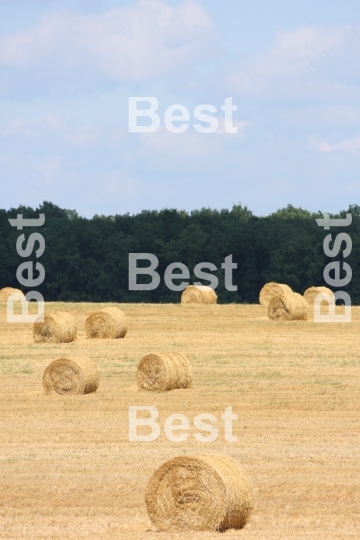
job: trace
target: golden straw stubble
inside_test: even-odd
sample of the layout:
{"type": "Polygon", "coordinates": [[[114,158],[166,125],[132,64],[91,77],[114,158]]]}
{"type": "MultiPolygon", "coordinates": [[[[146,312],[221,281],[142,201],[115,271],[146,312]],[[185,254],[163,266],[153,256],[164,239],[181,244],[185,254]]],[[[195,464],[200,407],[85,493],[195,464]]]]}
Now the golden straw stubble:
{"type": "Polygon", "coordinates": [[[166,462],[151,476],[146,489],[145,500],[150,519],[158,530],[170,532],[183,531],[220,531],[243,528],[249,519],[254,506],[253,490],[249,480],[238,463],[226,456],[218,455],[199,455],[197,456],[180,456],[166,462]]]}
{"type": "Polygon", "coordinates": [[[183,292],[181,296],[181,304],[215,304],[217,301],[217,296],[215,292],[211,287],[207,286],[203,286],[189,285],[183,292]]]}
{"type": "Polygon", "coordinates": [[[46,394],[88,394],[96,391],[99,385],[99,375],[96,365],[88,357],[82,356],[72,356],[59,358],[53,361],[45,370],[43,377],[43,386],[46,394]]]}
{"type": "Polygon", "coordinates": [[[56,312],[58,313],[46,314],[44,316],[44,321],[35,321],[33,328],[33,335],[35,343],[69,343],[75,341],[77,336],[77,331],[73,317],[70,313],[64,312],[56,312]]]}
{"type": "Polygon", "coordinates": [[[297,293],[292,292],[288,294],[280,294],[273,297],[268,306],[268,317],[272,320],[281,320],[285,321],[302,320],[307,320],[308,312],[308,305],[304,299],[303,296],[297,293]]]}
{"type": "Polygon", "coordinates": [[[154,391],[169,391],[175,389],[182,389],[191,388],[193,383],[192,367],[190,363],[184,355],[176,352],[169,353],[149,354],[143,357],[138,366],[136,378],[138,387],[143,390],[154,391]]]}
{"type": "Polygon", "coordinates": [[[20,290],[15,288],[9,287],[5,287],[0,290],[0,302],[7,302],[8,298],[13,294],[18,294],[23,298],[25,299],[25,297],[24,293],[20,290]]]}
{"type": "Polygon", "coordinates": [[[305,300],[310,306],[314,306],[314,301],[317,295],[321,293],[329,294],[331,298],[334,299],[334,295],[333,291],[328,288],[324,286],[314,287],[316,286],[314,286],[309,288],[305,291],[303,296],[305,300]]]}
{"type": "Polygon", "coordinates": [[[259,294],[259,303],[265,307],[268,307],[270,300],[275,296],[292,293],[292,289],[288,285],[274,282],[267,282],[262,288],[259,294]]]}
{"type": "Polygon", "coordinates": [[[85,323],[86,334],[88,338],[93,338],[104,339],[108,338],[113,339],[124,338],[127,332],[126,316],[118,307],[107,307],[97,311],[88,316],[85,323]]]}

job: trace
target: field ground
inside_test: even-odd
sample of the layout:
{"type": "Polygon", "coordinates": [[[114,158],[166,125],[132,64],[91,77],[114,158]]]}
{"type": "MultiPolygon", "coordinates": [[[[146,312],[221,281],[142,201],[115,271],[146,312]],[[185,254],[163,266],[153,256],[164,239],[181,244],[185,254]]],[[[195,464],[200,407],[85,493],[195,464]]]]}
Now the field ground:
{"type": "Polygon", "coordinates": [[[137,304],[118,305],[128,316],[129,330],[124,340],[89,340],[84,336],[85,317],[100,305],[48,303],[47,312],[66,310],[74,314],[78,327],[78,340],[70,344],[37,344],[33,342],[31,325],[6,323],[6,304],[0,304],[0,539],[144,539],[181,538],[304,539],[360,538],[360,307],[353,308],[351,324],[315,324],[311,322],[270,322],[265,316],[265,309],[258,305],[230,305],[196,306],[137,304]],[[149,477],[164,461],[179,454],[224,453],[240,462],[251,478],[255,489],[256,509],[244,530],[219,533],[170,534],[154,532],[148,518],[144,501],[144,490],[149,477]],[[234,425],[237,443],[225,443],[222,421],[219,421],[219,438],[213,443],[198,443],[192,435],[183,443],[172,443],[162,433],[157,441],[145,443],[128,442],[128,409],[129,405],[154,405],[159,409],[161,426],[168,415],[175,412],[184,413],[191,421],[198,413],[209,412],[220,418],[225,408],[231,405],[238,418],[234,425]],[[172,350],[183,352],[193,364],[195,383],[193,389],[151,394],[134,390],[136,366],[145,353],[172,350]],[[42,387],[42,374],[47,365],[58,356],[73,354],[87,355],[98,364],[101,380],[97,393],[85,396],[45,396],[42,387]]]}

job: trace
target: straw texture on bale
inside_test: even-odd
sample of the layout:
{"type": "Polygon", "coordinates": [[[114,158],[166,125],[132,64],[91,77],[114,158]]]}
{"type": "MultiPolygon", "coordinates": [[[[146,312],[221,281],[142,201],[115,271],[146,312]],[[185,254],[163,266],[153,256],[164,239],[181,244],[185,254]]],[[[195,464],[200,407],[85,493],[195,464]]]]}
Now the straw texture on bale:
{"type": "Polygon", "coordinates": [[[55,393],[60,394],[88,394],[96,391],[99,385],[99,377],[97,367],[89,358],[85,357],[72,356],[65,358],[60,358],[52,362],[46,369],[43,375],[43,383],[44,389],[47,394],[55,393]]]}
{"type": "Polygon", "coordinates": [[[260,292],[259,297],[259,303],[265,307],[268,307],[270,301],[274,296],[291,293],[293,292],[291,288],[287,285],[273,282],[269,282],[264,285],[260,292]]]}
{"type": "Polygon", "coordinates": [[[328,288],[323,286],[317,287],[314,286],[309,288],[305,291],[303,296],[305,300],[310,306],[314,306],[314,301],[317,295],[321,293],[324,293],[330,295],[333,300],[334,298],[334,293],[328,288]]]}
{"type": "Polygon", "coordinates": [[[104,339],[109,338],[111,339],[124,338],[127,332],[126,318],[124,313],[119,309],[115,307],[108,307],[99,310],[89,316],[86,320],[85,327],[86,333],[88,338],[95,338],[104,339]]]}
{"type": "Polygon", "coordinates": [[[303,297],[303,296],[297,293],[292,292],[287,294],[281,294],[273,297],[270,301],[268,307],[268,317],[272,320],[282,320],[286,321],[299,320],[307,320],[307,314],[308,306],[303,297]]]}
{"type": "Polygon", "coordinates": [[[21,290],[10,287],[6,287],[0,290],[0,302],[7,302],[9,296],[16,293],[20,295],[24,298],[25,298],[25,296],[21,290]]]}
{"type": "Polygon", "coordinates": [[[150,479],[146,489],[145,500],[151,521],[159,531],[223,531],[229,529],[239,529],[245,526],[253,509],[253,490],[249,481],[238,464],[227,456],[213,455],[200,455],[198,456],[185,456],[177,457],[163,464],[150,479]]]}
{"type": "Polygon", "coordinates": [[[33,330],[33,335],[35,343],[68,343],[76,340],[77,332],[73,316],[69,313],[65,312],[56,312],[58,313],[46,314],[45,313],[43,322],[37,321],[34,323],[33,330]]]}
{"type": "Polygon", "coordinates": [[[207,286],[203,286],[189,285],[183,292],[181,298],[181,304],[189,304],[193,303],[198,304],[215,304],[217,301],[217,296],[215,292],[212,288],[207,286]]]}
{"type": "Polygon", "coordinates": [[[173,353],[149,354],[143,357],[138,366],[136,378],[139,388],[143,390],[156,391],[169,391],[175,389],[184,389],[192,387],[193,380],[191,364],[181,353],[171,352],[173,353]]]}

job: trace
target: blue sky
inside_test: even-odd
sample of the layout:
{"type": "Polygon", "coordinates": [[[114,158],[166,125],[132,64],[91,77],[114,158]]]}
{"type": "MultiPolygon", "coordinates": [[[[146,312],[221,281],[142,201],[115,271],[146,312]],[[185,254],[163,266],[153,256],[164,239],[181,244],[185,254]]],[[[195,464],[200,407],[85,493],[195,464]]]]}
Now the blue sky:
{"type": "Polygon", "coordinates": [[[203,207],[231,208],[232,204],[244,203],[258,215],[266,215],[288,204],[314,210],[337,211],[359,202],[360,124],[360,5],[352,1],[293,1],[191,0],[179,1],[143,0],[139,1],[93,0],[0,0],[0,149],[1,209],[22,204],[36,206],[45,199],[89,217],[96,214],[136,213],[144,209],[176,208],[190,210],[203,207]],[[152,133],[128,133],[128,99],[134,96],[155,96],[159,102],[160,128],[152,133]],[[163,119],[166,108],[174,104],[186,105],[190,114],[190,125],[186,132],[177,135],[166,130],[163,119]],[[193,128],[195,107],[202,103],[216,106],[220,129],[210,134],[199,133],[193,128]],[[229,96],[239,108],[234,114],[235,135],[225,131],[221,106],[229,96]]]}

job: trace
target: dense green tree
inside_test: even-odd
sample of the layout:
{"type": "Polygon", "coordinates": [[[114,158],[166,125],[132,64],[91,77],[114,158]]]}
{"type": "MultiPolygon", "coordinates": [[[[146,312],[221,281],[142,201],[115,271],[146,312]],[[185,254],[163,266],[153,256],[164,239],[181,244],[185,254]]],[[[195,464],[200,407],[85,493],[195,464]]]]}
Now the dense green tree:
{"type": "MultiPolygon", "coordinates": [[[[183,263],[190,269],[190,283],[200,280],[194,275],[194,266],[201,262],[212,262],[218,269],[213,273],[220,279],[217,291],[219,302],[257,302],[260,288],[268,281],[286,282],[296,291],[303,292],[308,286],[324,284],[323,273],[324,267],[333,260],[342,260],[342,254],[332,260],[324,254],[323,242],[326,235],[331,234],[333,240],[338,232],[349,232],[353,245],[352,254],[345,260],[351,265],[353,273],[352,280],[345,289],[351,295],[353,303],[360,303],[360,281],[358,277],[360,269],[360,207],[352,204],[347,211],[341,210],[335,217],[344,217],[347,212],[352,214],[352,224],[346,228],[333,228],[329,232],[316,225],[315,219],[322,216],[321,212],[312,213],[290,205],[266,217],[257,217],[245,206],[236,203],[231,210],[213,210],[206,207],[190,213],[173,209],[158,211],[144,211],[136,215],[94,216],[91,220],[80,217],[75,210],[62,209],[47,201],[35,209],[23,206],[7,210],[0,210],[0,228],[2,239],[0,246],[0,288],[6,286],[18,287],[27,292],[26,287],[19,286],[16,276],[17,268],[22,262],[35,259],[34,253],[28,258],[21,258],[15,249],[18,235],[25,234],[26,240],[32,232],[40,232],[46,240],[46,250],[40,260],[47,273],[42,285],[37,288],[47,300],[145,302],[179,302],[180,293],[171,291],[165,286],[163,278],[166,267],[173,262],[183,263]],[[152,291],[128,291],[128,265],[129,253],[153,253],[159,261],[157,270],[161,277],[160,287],[152,291]],[[43,227],[25,228],[21,232],[10,225],[9,220],[22,213],[25,218],[35,218],[42,212],[47,218],[43,227]],[[221,265],[230,253],[238,267],[233,273],[233,283],[238,286],[238,291],[226,291],[221,265]]],[[[150,277],[141,276],[142,283],[149,283],[150,277]]],[[[145,260],[143,266],[149,265],[145,260]]]]}

